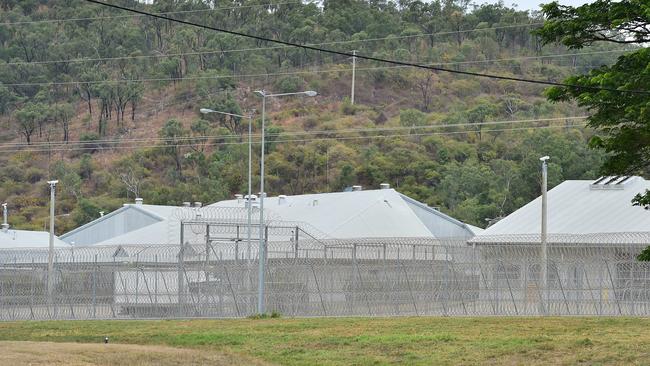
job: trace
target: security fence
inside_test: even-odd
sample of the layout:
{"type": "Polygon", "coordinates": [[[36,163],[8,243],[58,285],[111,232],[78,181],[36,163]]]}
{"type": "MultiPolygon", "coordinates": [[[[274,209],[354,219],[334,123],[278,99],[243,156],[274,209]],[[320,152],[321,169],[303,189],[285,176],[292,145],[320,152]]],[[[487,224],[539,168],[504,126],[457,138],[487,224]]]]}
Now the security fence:
{"type": "MultiPolygon", "coordinates": [[[[266,292],[264,301],[268,312],[277,312],[285,316],[411,316],[434,315],[444,316],[589,315],[650,315],[650,264],[634,260],[645,244],[605,244],[573,242],[550,243],[546,280],[540,279],[539,243],[468,243],[465,239],[397,238],[373,238],[349,240],[315,239],[294,226],[270,229],[275,237],[288,236],[285,241],[266,241],[266,292]]],[[[215,225],[193,234],[195,238],[203,237],[203,243],[187,239],[185,245],[128,245],[55,248],[53,272],[48,274],[48,251],[44,249],[0,250],[0,320],[39,319],[110,319],[200,317],[245,317],[257,313],[258,240],[248,243],[247,233],[215,225]]]]}

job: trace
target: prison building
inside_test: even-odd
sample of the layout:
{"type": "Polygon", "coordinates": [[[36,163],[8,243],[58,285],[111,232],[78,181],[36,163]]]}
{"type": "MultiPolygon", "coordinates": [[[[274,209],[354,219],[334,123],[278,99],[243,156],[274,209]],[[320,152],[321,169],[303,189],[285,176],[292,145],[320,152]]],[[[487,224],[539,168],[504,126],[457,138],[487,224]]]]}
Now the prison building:
{"type": "MultiPolygon", "coordinates": [[[[332,238],[336,239],[406,237],[467,239],[473,236],[482,229],[464,223],[392,189],[362,190],[356,187],[354,191],[271,197],[265,199],[265,221],[267,225],[300,227],[299,231],[306,231],[310,235],[321,239],[332,238]]],[[[248,198],[239,194],[237,199],[218,202],[208,206],[202,206],[197,202],[190,206],[189,202],[181,206],[148,205],[139,200],[134,204],[126,204],[121,208],[61,236],[61,240],[78,246],[91,245],[179,244],[182,236],[188,241],[192,231],[180,232],[180,221],[189,221],[210,223],[213,231],[223,231],[222,239],[243,240],[247,233],[248,198]]],[[[271,230],[267,239],[271,241],[289,241],[297,231],[280,234],[280,230],[271,230]]],[[[259,199],[253,195],[250,200],[253,224],[259,226],[259,199]]],[[[256,227],[252,237],[260,236],[256,227]]]]}
{"type": "MultiPolygon", "coordinates": [[[[285,222],[301,222],[330,237],[340,239],[363,238],[411,238],[415,237],[443,239],[444,238],[467,239],[472,237],[482,229],[467,224],[445,214],[436,209],[398,192],[384,183],[381,189],[364,190],[359,186],[355,186],[350,190],[341,192],[295,195],[282,195],[264,198],[264,211],[285,222]]],[[[224,207],[245,208],[249,203],[248,198],[239,194],[237,199],[218,202],[209,207],[224,207]]],[[[254,207],[259,207],[259,198],[253,194],[249,202],[254,207]]]]}
{"type": "MultiPolygon", "coordinates": [[[[0,230],[0,248],[5,249],[36,248],[49,247],[49,242],[50,236],[49,232],[43,231],[17,230],[8,228],[6,229],[0,230]]],[[[54,239],[54,247],[67,246],[66,243],[55,236],[54,239]]]]}
{"type": "Polygon", "coordinates": [[[637,301],[647,301],[650,296],[650,282],[642,279],[650,277],[645,264],[636,262],[635,258],[641,250],[650,244],[650,213],[646,208],[632,205],[632,200],[638,194],[650,189],[650,181],[634,176],[605,176],[594,181],[582,180],[572,180],[563,182],[548,192],[548,216],[547,237],[548,259],[546,280],[542,279],[541,248],[541,196],[504,218],[469,240],[468,244],[476,248],[481,257],[481,262],[491,264],[481,269],[484,276],[481,284],[492,289],[481,296],[500,300],[502,306],[513,308],[511,312],[538,313],[539,299],[547,298],[551,313],[584,313],[586,309],[578,309],[574,306],[592,307],[595,314],[624,312],[635,314],[634,307],[637,301]],[[620,307],[630,305],[631,309],[624,310],[620,307]]]}
{"type": "Polygon", "coordinates": [[[125,204],[120,208],[91,222],[77,228],[60,236],[60,239],[67,243],[77,246],[96,245],[133,244],[179,244],[179,236],[178,221],[173,213],[179,208],[175,206],[153,205],[145,204],[138,198],[134,204],[125,204]]]}

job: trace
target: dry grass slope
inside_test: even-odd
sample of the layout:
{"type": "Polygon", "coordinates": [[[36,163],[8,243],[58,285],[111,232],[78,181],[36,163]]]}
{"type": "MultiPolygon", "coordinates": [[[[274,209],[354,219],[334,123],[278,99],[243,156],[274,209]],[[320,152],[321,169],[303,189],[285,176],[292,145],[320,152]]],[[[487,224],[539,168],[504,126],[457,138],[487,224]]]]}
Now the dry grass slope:
{"type": "Polygon", "coordinates": [[[251,358],[207,350],[183,349],[164,346],[152,346],[113,344],[93,344],[38,342],[0,342],[0,363],[4,365],[21,366],[54,365],[80,366],[139,365],[145,366],[150,365],[160,366],[175,365],[212,365],[216,366],[237,365],[266,365],[268,364],[251,358]]]}

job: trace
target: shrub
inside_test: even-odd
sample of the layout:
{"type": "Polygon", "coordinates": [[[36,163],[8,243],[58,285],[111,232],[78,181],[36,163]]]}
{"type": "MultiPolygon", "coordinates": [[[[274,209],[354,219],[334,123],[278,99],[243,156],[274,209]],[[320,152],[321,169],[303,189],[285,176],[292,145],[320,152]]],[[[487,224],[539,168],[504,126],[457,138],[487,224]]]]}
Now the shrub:
{"type": "Polygon", "coordinates": [[[288,76],[279,80],[275,85],[276,90],[282,93],[286,93],[299,92],[302,87],[304,83],[303,79],[299,77],[295,76],[288,76]]]}
{"type": "Polygon", "coordinates": [[[29,183],[34,184],[42,180],[44,176],[44,172],[41,170],[37,168],[29,168],[26,172],[26,178],[29,183]]]}

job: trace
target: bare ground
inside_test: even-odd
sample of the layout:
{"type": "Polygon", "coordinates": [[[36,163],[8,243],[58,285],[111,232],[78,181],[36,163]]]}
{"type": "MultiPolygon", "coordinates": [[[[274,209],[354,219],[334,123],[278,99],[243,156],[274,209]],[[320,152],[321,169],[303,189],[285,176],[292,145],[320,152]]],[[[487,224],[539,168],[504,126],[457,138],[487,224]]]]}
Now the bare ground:
{"type": "Polygon", "coordinates": [[[204,349],[183,349],[164,346],[111,344],[54,343],[50,342],[12,342],[2,341],[0,345],[0,364],[17,366],[55,365],[78,366],[121,365],[154,365],[158,366],[175,365],[268,365],[267,363],[245,356],[212,351],[204,349]]]}

